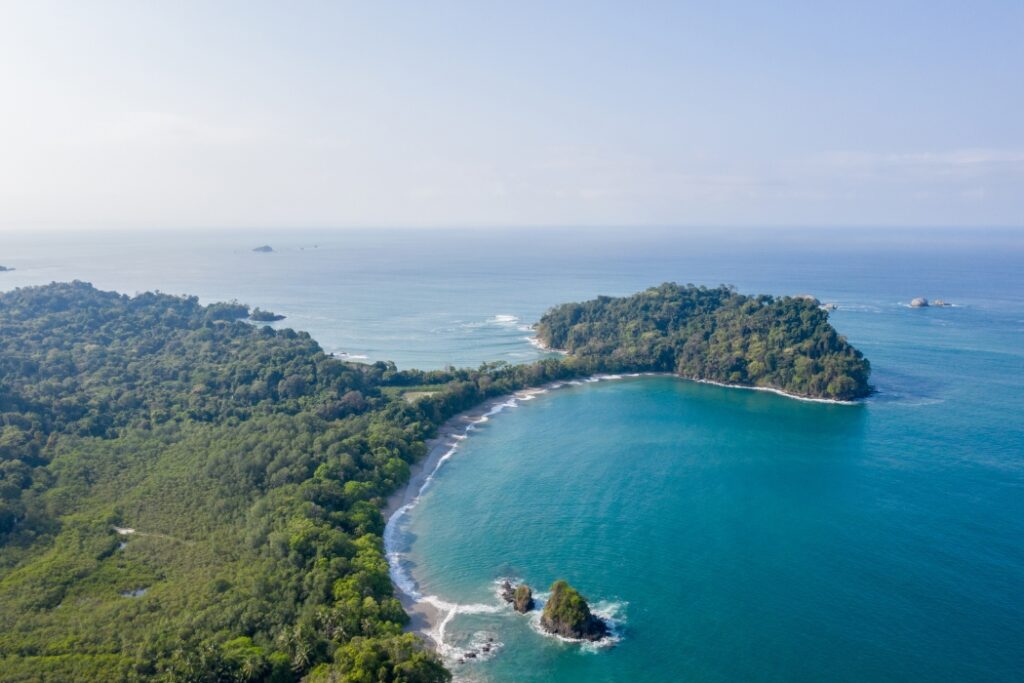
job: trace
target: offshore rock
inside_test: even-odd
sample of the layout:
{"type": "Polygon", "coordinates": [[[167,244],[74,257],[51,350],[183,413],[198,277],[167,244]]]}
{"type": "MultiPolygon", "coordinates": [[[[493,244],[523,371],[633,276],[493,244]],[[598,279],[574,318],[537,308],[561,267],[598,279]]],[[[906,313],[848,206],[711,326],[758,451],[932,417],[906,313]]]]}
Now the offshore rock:
{"type": "Polygon", "coordinates": [[[535,605],[531,588],[524,583],[517,586],[514,593],[513,606],[516,611],[520,613],[525,613],[533,609],[535,605]]]}
{"type": "Polygon", "coordinates": [[[527,584],[523,583],[513,587],[509,581],[505,580],[502,585],[501,590],[501,597],[507,602],[513,605],[513,608],[520,613],[525,613],[533,609],[535,604],[532,594],[532,590],[527,584]]]}
{"type": "Polygon", "coordinates": [[[604,621],[592,614],[584,597],[564,580],[558,580],[551,586],[551,595],[546,604],[541,619],[541,625],[547,632],[568,638],[594,641],[599,640],[608,634],[608,628],[604,621]]]}

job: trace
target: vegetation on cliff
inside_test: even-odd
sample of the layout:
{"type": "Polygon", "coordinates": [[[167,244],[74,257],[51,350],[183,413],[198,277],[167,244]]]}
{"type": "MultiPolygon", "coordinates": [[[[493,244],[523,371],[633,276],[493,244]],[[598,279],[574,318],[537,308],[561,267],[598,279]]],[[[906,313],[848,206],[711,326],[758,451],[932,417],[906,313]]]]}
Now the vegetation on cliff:
{"type": "Polygon", "coordinates": [[[541,619],[541,626],[550,633],[573,639],[597,640],[608,634],[608,627],[601,619],[592,614],[585,598],[564,580],[559,580],[552,583],[550,596],[545,604],[541,619]]]}
{"type": "Polygon", "coordinates": [[[728,287],[707,288],[669,283],[624,298],[600,297],[591,301],[559,305],[545,314],[537,325],[538,338],[548,347],[563,350],[603,371],[668,371],[693,379],[777,389],[800,396],[846,400],[860,398],[869,394],[870,363],[829,324],[828,313],[807,297],[745,296],[728,287]]]}

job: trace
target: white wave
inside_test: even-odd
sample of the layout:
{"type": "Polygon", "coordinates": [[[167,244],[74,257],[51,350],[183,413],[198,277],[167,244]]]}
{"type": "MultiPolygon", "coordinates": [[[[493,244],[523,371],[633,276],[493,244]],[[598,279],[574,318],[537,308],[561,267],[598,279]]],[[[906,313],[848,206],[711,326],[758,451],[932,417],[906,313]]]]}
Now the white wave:
{"type": "Polygon", "coordinates": [[[343,351],[336,351],[333,355],[338,358],[345,360],[369,360],[369,356],[360,354],[353,354],[343,351]]]}
{"type": "Polygon", "coordinates": [[[846,303],[838,303],[838,310],[856,312],[881,313],[882,309],[878,306],[870,304],[846,303]]]}
{"type": "Polygon", "coordinates": [[[445,601],[435,596],[425,596],[421,601],[430,604],[445,614],[444,618],[440,621],[431,634],[441,655],[451,659],[464,658],[466,650],[450,643],[446,642],[446,631],[448,626],[455,617],[460,614],[493,614],[502,611],[502,607],[497,605],[477,604],[458,604],[445,601]]]}
{"type": "Polygon", "coordinates": [[[564,355],[568,355],[568,352],[560,349],[553,349],[547,346],[535,335],[529,335],[531,336],[523,337],[523,339],[540,351],[547,353],[551,353],[564,355]]]}
{"type": "Polygon", "coordinates": [[[492,320],[498,323],[516,323],[519,321],[519,317],[514,315],[508,314],[499,314],[494,316],[492,320]]]}
{"type": "Polygon", "coordinates": [[[780,396],[806,402],[842,405],[856,405],[861,402],[858,400],[844,400],[807,397],[794,394],[775,388],[724,383],[710,380],[698,379],[688,379],[697,383],[727,388],[738,389],[763,392],[775,394],[780,396]]]}

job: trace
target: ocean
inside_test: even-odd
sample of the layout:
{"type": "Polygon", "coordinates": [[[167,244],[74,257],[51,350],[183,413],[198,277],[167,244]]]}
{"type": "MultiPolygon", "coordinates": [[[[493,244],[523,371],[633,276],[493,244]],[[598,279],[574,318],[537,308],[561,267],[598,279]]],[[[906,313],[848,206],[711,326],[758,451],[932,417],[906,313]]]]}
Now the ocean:
{"type": "Polygon", "coordinates": [[[1024,232],[989,230],[712,231],[489,230],[13,235],[0,244],[0,289],[74,279],[129,293],[150,290],[198,295],[203,302],[235,299],[288,316],[278,325],[309,331],[328,352],[358,361],[392,360],[402,367],[464,366],[489,361],[527,362],[545,355],[529,343],[531,325],[550,305],[602,295],[622,295],[665,281],[734,285],[744,293],[809,294],[837,305],[831,322],[872,360],[875,395],[859,405],[829,405],[660,377],[629,377],[565,386],[510,403],[466,434],[412,511],[392,530],[399,571],[422,594],[461,607],[445,625],[444,643],[456,679],[490,681],[1019,681],[1024,662],[1024,232]],[[530,619],[502,607],[494,584],[507,576],[523,580],[542,593],[555,578],[566,578],[614,622],[616,638],[605,648],[562,642],[540,634],[530,619]],[[954,306],[913,310],[907,304],[915,297],[943,298],[954,306]],[[274,253],[251,251],[266,242],[274,253]]]}

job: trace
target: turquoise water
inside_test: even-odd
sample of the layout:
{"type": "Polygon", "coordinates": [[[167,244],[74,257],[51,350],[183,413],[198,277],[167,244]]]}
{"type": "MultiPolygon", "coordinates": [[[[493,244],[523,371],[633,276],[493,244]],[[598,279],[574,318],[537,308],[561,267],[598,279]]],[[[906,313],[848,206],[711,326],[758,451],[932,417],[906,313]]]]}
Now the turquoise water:
{"type": "Polygon", "coordinates": [[[597,652],[544,637],[523,617],[511,613],[458,615],[447,628],[446,643],[466,648],[486,633],[505,645],[491,661],[454,666],[466,678],[505,681],[1014,680],[1022,665],[1024,569],[1020,455],[1024,448],[1019,423],[1005,432],[1006,442],[979,443],[972,426],[979,415],[962,415],[949,401],[848,406],[823,405],[663,378],[640,378],[558,389],[506,410],[478,427],[440,471],[406,527],[414,539],[409,556],[421,592],[463,602],[494,603],[494,577],[520,577],[540,588],[564,577],[621,620],[621,643],[597,652]]]}
{"type": "Polygon", "coordinates": [[[396,539],[420,592],[454,604],[481,606],[450,620],[444,641],[456,652],[491,637],[504,644],[486,661],[453,665],[460,678],[494,681],[839,680],[1018,681],[1024,664],[1024,232],[780,232],[730,237],[635,231],[601,234],[567,231],[389,232],[50,238],[20,235],[0,245],[0,263],[19,269],[0,275],[0,288],[77,278],[130,293],[146,289],[195,293],[205,300],[234,298],[288,315],[282,325],[308,330],[329,351],[420,368],[536,359],[527,327],[551,304],[603,294],[624,294],[666,279],[712,285],[729,281],[745,292],[810,293],[839,304],[831,319],[872,361],[878,394],[860,406],[833,406],[659,378],[628,378],[557,389],[505,409],[472,431],[442,468],[396,539]],[[615,647],[594,649],[548,639],[533,630],[527,619],[498,609],[494,580],[519,576],[538,588],[564,576],[619,622],[615,647]],[[905,306],[915,296],[942,297],[958,306],[914,311],[905,306]],[[278,252],[254,255],[249,249],[267,241],[278,252]]]}

